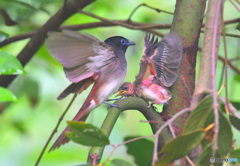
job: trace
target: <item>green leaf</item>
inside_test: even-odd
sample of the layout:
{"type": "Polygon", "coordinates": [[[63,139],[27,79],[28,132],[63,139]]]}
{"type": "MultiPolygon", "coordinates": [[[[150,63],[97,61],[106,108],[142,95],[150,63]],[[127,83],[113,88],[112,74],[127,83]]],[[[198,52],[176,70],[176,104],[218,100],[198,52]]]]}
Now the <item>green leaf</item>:
{"type": "Polygon", "coordinates": [[[84,163],[80,164],[75,166],[94,166],[92,164],[84,163]]]}
{"type": "Polygon", "coordinates": [[[12,55],[11,55],[6,52],[0,51],[0,75],[5,75],[20,74],[24,73],[24,70],[21,64],[18,60],[17,58],[12,55]]]}
{"type": "Polygon", "coordinates": [[[111,165],[109,166],[132,166],[134,165],[129,162],[125,160],[119,159],[114,159],[111,161],[111,165]]]}
{"type": "Polygon", "coordinates": [[[4,41],[4,40],[10,35],[2,31],[0,31],[0,42],[4,41]]]}
{"type": "Polygon", "coordinates": [[[183,133],[187,133],[187,132],[202,128],[204,128],[204,125],[207,118],[212,111],[213,113],[213,99],[212,95],[210,95],[202,100],[198,105],[191,113],[186,125],[183,130],[183,133]]]}
{"type": "Polygon", "coordinates": [[[13,93],[7,89],[6,89],[2,87],[0,87],[0,102],[13,101],[17,101],[17,99],[13,93]]]}
{"type": "Polygon", "coordinates": [[[236,29],[240,31],[240,24],[239,22],[236,28],[236,29]]]}
{"type": "Polygon", "coordinates": [[[108,145],[109,143],[108,137],[103,133],[102,132],[101,130],[94,126],[93,125],[82,122],[69,121],[68,124],[69,128],[70,126],[71,131],[66,133],[67,137],[71,140],[77,143],[88,146],[101,146],[108,145]]]}
{"type": "Polygon", "coordinates": [[[198,145],[199,145],[202,140],[204,139],[205,135],[205,131],[204,131],[201,129],[198,130],[189,132],[181,135],[176,138],[169,141],[164,147],[160,153],[160,157],[161,155],[164,156],[160,159],[159,164],[161,165],[165,165],[170,164],[175,160],[179,159],[186,156],[187,155],[198,145]]]}
{"type": "MultiPolygon", "coordinates": [[[[218,149],[216,153],[218,155],[216,156],[222,158],[224,157],[231,151],[232,147],[233,134],[232,133],[231,127],[226,117],[225,117],[221,111],[219,111],[219,121],[220,125],[219,126],[218,141],[218,149]]],[[[211,124],[214,123],[214,113],[212,112],[208,118],[205,124],[205,128],[206,127],[211,124]]],[[[209,142],[205,140],[202,142],[203,148],[207,145],[209,144],[209,142]]]]}
{"type": "MultiPolygon", "coordinates": [[[[230,101],[231,104],[238,110],[240,110],[240,102],[236,101],[230,101]]],[[[225,105],[222,103],[220,103],[221,107],[222,108],[220,109],[225,111],[225,105]]]]}
{"type": "Polygon", "coordinates": [[[200,166],[210,166],[211,164],[210,159],[213,155],[212,154],[212,149],[213,143],[211,143],[206,146],[204,148],[200,154],[199,156],[198,163],[197,165],[200,166]]]}
{"type": "Polygon", "coordinates": [[[240,131],[240,119],[237,118],[237,117],[230,115],[229,115],[231,123],[236,129],[240,131]]]}
{"type": "Polygon", "coordinates": [[[232,158],[238,159],[238,163],[240,163],[240,149],[235,149],[237,150],[232,151],[229,156],[229,158],[231,158],[234,159],[232,158]]]}
{"type": "Polygon", "coordinates": [[[230,101],[231,104],[238,110],[240,110],[240,102],[234,101],[230,101]]]}
{"type": "MultiPolygon", "coordinates": [[[[152,157],[153,150],[154,144],[153,142],[146,139],[139,139],[141,140],[134,141],[124,145],[127,146],[127,153],[131,155],[133,155],[134,159],[135,159],[135,163],[139,166],[144,166],[148,164],[152,157]]],[[[136,138],[138,137],[134,137],[132,136],[130,137],[125,137],[124,140],[125,141],[136,138]]]]}

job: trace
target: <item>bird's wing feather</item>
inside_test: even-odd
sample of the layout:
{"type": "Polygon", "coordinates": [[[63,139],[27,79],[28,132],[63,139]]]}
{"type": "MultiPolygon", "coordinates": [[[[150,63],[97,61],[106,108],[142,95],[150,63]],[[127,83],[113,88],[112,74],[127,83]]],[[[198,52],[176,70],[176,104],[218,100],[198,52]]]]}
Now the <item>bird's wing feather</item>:
{"type": "Polygon", "coordinates": [[[158,41],[153,34],[152,37],[148,34],[146,35],[145,40],[144,51],[143,56],[148,57],[144,59],[146,59],[149,61],[147,70],[144,77],[145,78],[150,74],[156,73],[159,80],[161,84],[167,87],[169,87],[173,85],[173,84],[176,80],[178,76],[178,72],[182,57],[183,48],[182,44],[182,40],[180,36],[175,32],[172,32],[166,35],[165,35],[163,39],[159,42],[158,41]],[[153,73],[148,70],[155,70],[153,73]],[[149,63],[153,64],[154,68],[149,64],[149,63]]]}
{"type": "Polygon", "coordinates": [[[158,77],[160,81],[164,86],[169,87],[173,85],[177,78],[178,77],[179,67],[181,63],[183,49],[182,40],[180,36],[176,33],[172,32],[166,35],[165,35],[161,42],[159,44],[157,48],[158,52],[157,53],[153,58],[152,63],[153,63],[158,77]]]}
{"type": "Polygon", "coordinates": [[[80,34],[72,31],[66,30],[62,32],[50,32],[48,35],[49,37],[47,41],[47,47],[52,55],[63,65],[65,73],[67,77],[71,82],[76,83],[91,76],[99,70],[103,66],[107,64],[111,59],[116,58],[112,47],[102,42],[96,38],[88,34],[80,34]]]}

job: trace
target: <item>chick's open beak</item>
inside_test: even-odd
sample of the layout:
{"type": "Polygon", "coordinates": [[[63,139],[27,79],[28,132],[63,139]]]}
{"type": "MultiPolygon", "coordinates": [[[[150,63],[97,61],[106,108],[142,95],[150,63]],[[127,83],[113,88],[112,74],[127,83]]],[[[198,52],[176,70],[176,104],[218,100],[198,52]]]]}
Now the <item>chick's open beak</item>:
{"type": "Polygon", "coordinates": [[[123,90],[119,90],[121,91],[117,91],[113,94],[119,93],[114,97],[121,96],[127,93],[127,91],[123,90]]]}

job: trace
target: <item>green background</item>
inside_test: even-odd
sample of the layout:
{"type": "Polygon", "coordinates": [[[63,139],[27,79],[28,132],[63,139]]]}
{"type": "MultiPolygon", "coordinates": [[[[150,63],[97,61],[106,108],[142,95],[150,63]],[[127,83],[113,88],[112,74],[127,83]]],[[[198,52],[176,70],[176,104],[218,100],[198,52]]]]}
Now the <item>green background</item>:
{"type": "MultiPolygon", "coordinates": [[[[71,83],[65,77],[62,67],[58,61],[50,56],[44,45],[35,55],[25,68],[27,74],[19,76],[10,87],[13,92],[18,98],[18,102],[14,103],[6,103],[6,109],[0,115],[0,166],[33,165],[36,161],[39,154],[62,113],[71,99],[70,97],[60,101],[56,100],[61,91],[71,83]]],[[[48,13],[42,10],[34,10],[13,2],[5,0],[0,2],[0,7],[6,9],[13,19],[17,21],[18,25],[10,27],[4,25],[0,16],[0,30],[5,32],[12,36],[28,32],[42,26],[62,5],[64,1],[58,0],[49,1],[43,0],[21,0],[39,9],[45,9],[48,13]]],[[[174,12],[175,1],[171,0],[167,1],[153,0],[149,1],[133,0],[135,1],[121,0],[99,0],[84,8],[84,10],[109,19],[118,20],[127,19],[132,10],[141,3],[146,3],[151,6],[168,11],[174,12]]],[[[133,82],[139,70],[139,63],[142,55],[145,32],[118,27],[108,27],[106,28],[99,28],[80,31],[81,33],[86,32],[102,40],[102,41],[111,36],[119,35],[123,36],[136,43],[136,46],[129,48],[126,54],[128,65],[127,75],[125,81],[133,82]]],[[[125,111],[119,119],[110,137],[111,144],[117,144],[123,142],[125,136],[135,136],[152,135],[150,127],[147,123],[138,122],[145,119],[138,111],[125,111]]],[[[41,165],[75,165],[79,163],[86,162],[89,147],[83,146],[71,142],[50,153],[45,153],[40,164],[41,165]]],[[[141,7],[135,14],[132,19],[139,22],[161,24],[171,24],[173,15],[159,13],[147,8],[141,7]]],[[[240,102],[240,76],[229,68],[228,84],[230,101],[235,101],[240,102]]],[[[57,133],[50,144],[51,145],[60,133],[66,126],[66,120],[71,120],[81,106],[89,92],[90,87],[76,99],[61,125],[57,133]]],[[[107,105],[102,104],[101,106],[94,110],[87,121],[88,122],[100,127],[107,112],[107,105]]],[[[227,37],[228,55],[230,58],[240,56],[240,39],[227,37]]],[[[76,14],[63,23],[68,25],[94,22],[99,20],[97,20],[81,14],[76,14]]],[[[27,39],[0,48],[0,50],[8,52],[16,56],[22,49],[29,40],[27,39]]],[[[229,1],[225,1],[224,19],[227,20],[239,17],[239,13],[232,5],[229,1]]],[[[112,158],[121,158],[134,163],[133,157],[127,154],[125,145],[117,149],[112,158]]],[[[237,24],[226,25],[226,33],[240,34],[235,28],[237,24]]],[[[218,61],[217,71],[216,84],[218,88],[222,70],[222,63],[218,61]]],[[[240,147],[240,134],[234,129],[234,136],[237,140],[237,147],[240,147]]],[[[113,147],[107,146],[104,153],[103,160],[108,156],[113,147]]],[[[198,52],[196,73],[197,75],[199,66],[200,54],[198,52]]],[[[223,45],[221,43],[220,48],[220,55],[224,55],[223,45]]],[[[201,34],[199,44],[201,47],[203,42],[203,34],[201,34]]],[[[239,67],[239,60],[232,63],[239,67]]],[[[161,30],[162,33],[166,33],[170,30],[161,30]]],[[[225,95],[223,90],[222,95],[225,95]]],[[[160,105],[159,110],[162,110],[160,105]]]]}

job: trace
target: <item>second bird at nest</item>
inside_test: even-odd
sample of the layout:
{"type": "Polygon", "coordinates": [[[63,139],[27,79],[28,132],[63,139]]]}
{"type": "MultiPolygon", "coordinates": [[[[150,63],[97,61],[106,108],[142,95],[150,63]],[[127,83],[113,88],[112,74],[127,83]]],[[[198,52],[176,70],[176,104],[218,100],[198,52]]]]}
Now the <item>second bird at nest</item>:
{"type": "Polygon", "coordinates": [[[126,82],[120,87],[116,93],[118,93],[117,96],[134,96],[141,97],[148,101],[150,107],[150,102],[157,104],[165,104],[171,99],[172,95],[168,88],[172,86],[175,82],[178,76],[179,68],[181,62],[183,49],[182,40],[180,36],[176,32],[172,32],[166,35],[159,43],[157,38],[153,35],[147,34],[145,38],[145,42],[144,47],[143,54],[140,65],[140,70],[138,74],[134,83],[126,82]]]}

